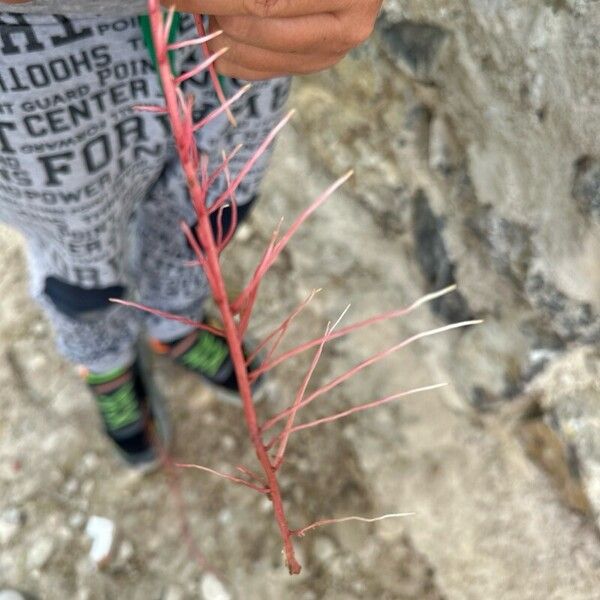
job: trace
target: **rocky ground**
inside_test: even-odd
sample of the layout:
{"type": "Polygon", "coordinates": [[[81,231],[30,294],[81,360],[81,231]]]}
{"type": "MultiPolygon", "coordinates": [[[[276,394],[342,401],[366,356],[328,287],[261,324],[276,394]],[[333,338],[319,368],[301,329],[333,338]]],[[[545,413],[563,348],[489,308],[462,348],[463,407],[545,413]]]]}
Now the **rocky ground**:
{"type": "MultiPolygon", "coordinates": [[[[0,581],[49,599],[146,598],[379,598],[402,599],[478,598],[590,598],[600,572],[600,547],[592,525],[563,506],[548,479],[527,460],[524,449],[509,434],[511,421],[476,422],[452,411],[454,391],[433,392],[295,437],[282,481],[293,523],[300,524],[324,517],[414,511],[416,516],[372,525],[353,523],[333,526],[310,534],[298,545],[304,568],[302,576],[290,579],[282,565],[280,550],[269,507],[259,496],[201,473],[186,472],[179,475],[186,511],[180,509],[172,478],[162,473],[142,478],[123,469],[99,433],[93,405],[73,369],[54,354],[51,332],[36,306],[28,299],[21,240],[3,228],[0,250],[4,267],[0,283],[1,392],[0,483],[0,581]],[[109,519],[116,527],[113,557],[100,569],[89,558],[90,540],[85,528],[93,515],[109,519]],[[192,545],[181,532],[184,524],[193,539],[192,545]],[[199,567],[197,552],[201,553],[206,564],[199,567]]],[[[325,288],[308,310],[302,326],[291,333],[291,341],[317,331],[352,300],[348,320],[407,303],[415,297],[410,287],[414,268],[395,236],[382,236],[368,213],[342,192],[326,206],[295,241],[266,283],[255,325],[257,335],[314,287],[325,288]]],[[[217,401],[212,394],[171,365],[159,363],[159,383],[168,396],[177,432],[176,457],[221,468],[252,459],[239,411],[217,401]]],[[[225,258],[233,286],[247,272],[280,215],[292,216],[327,182],[307,159],[297,131],[291,130],[282,138],[262,203],[225,258]],[[234,249],[243,243],[249,249],[242,259],[234,249]],[[301,190],[294,184],[300,176],[307,179],[301,190]]],[[[427,341],[392,358],[324,401],[313,414],[327,414],[332,410],[414,385],[440,381],[441,373],[428,357],[431,344],[452,344],[450,336],[427,341]]],[[[322,381],[377,349],[435,323],[425,308],[416,318],[376,328],[332,346],[316,376],[322,381]]],[[[272,395],[261,410],[268,411],[290,398],[288,382],[298,378],[299,367],[289,365],[273,376],[280,392],[272,395]]]]}
{"type": "MultiPolygon", "coordinates": [[[[21,239],[11,231],[2,228],[0,251],[3,263],[0,332],[2,359],[0,366],[1,437],[0,582],[48,598],[284,598],[441,598],[433,570],[401,525],[345,524],[309,534],[298,547],[305,569],[300,577],[291,578],[284,567],[269,505],[257,495],[198,472],[141,477],[123,468],[98,430],[95,409],[75,370],[56,355],[49,326],[28,296],[21,239]],[[108,519],[115,527],[114,552],[105,565],[96,566],[90,556],[91,539],[87,531],[94,516],[108,519]],[[176,490],[181,486],[184,512],[176,490]]],[[[254,331],[264,332],[314,286],[326,288],[308,311],[302,327],[291,333],[291,340],[321,331],[326,321],[342,310],[348,299],[355,299],[354,318],[407,301],[409,297],[385,280],[393,255],[387,247],[388,260],[376,260],[382,247],[373,236],[363,254],[349,244],[367,228],[374,236],[373,223],[355,223],[349,201],[341,195],[302,233],[267,281],[254,331]]],[[[357,419],[298,436],[290,446],[290,459],[282,480],[294,524],[301,525],[329,516],[365,515],[417,509],[412,501],[378,497],[374,484],[379,475],[363,460],[373,460],[377,423],[392,425],[394,441],[384,453],[386,466],[399,478],[403,432],[399,407],[366,417],[370,433],[357,430],[357,419]]],[[[174,455],[183,461],[200,463],[227,470],[230,465],[253,462],[239,409],[218,403],[211,393],[171,364],[157,363],[159,383],[168,397],[177,435],[174,455]]],[[[249,270],[281,214],[290,219],[327,181],[316,174],[302,191],[293,182],[311,170],[307,160],[293,155],[301,151],[296,133],[289,130],[280,147],[262,204],[225,259],[233,287],[249,270]],[[244,262],[235,248],[245,244],[244,262]]],[[[381,329],[365,335],[364,343],[344,342],[335,345],[317,374],[320,381],[400,332],[381,329]]],[[[375,374],[331,397],[316,413],[324,414],[393,387],[393,382],[379,384],[375,374]]],[[[276,372],[274,382],[282,393],[272,393],[261,410],[267,412],[289,400],[292,390],[284,382],[299,378],[298,364],[276,372]]],[[[402,380],[399,369],[406,357],[379,370],[379,377],[402,380]]],[[[417,369],[427,378],[424,364],[417,369]]]]}
{"type": "MultiPolygon", "coordinates": [[[[509,337],[505,326],[486,308],[486,323],[476,332],[447,334],[419,342],[370,370],[312,407],[306,418],[320,416],[409,387],[447,381],[453,385],[295,436],[281,480],[293,526],[335,516],[414,512],[415,516],[373,524],[343,523],[309,533],[298,545],[304,573],[292,579],[284,568],[270,507],[257,495],[199,472],[160,473],[142,478],[124,470],[99,432],[94,406],[73,368],[55,355],[51,333],[38,308],[28,299],[22,241],[6,228],[0,231],[0,524],[0,583],[49,599],[302,599],[549,599],[590,600],[597,597],[600,580],[600,543],[585,493],[556,484],[557,463],[540,415],[552,401],[538,390],[568,389],[570,362],[555,365],[529,394],[514,394],[502,411],[472,411],[461,383],[477,365],[477,378],[495,382],[504,350],[494,353],[494,339],[509,337]],[[115,526],[112,557],[99,567],[90,559],[90,528],[98,519],[104,518],[115,526]]],[[[433,218],[397,180],[426,177],[418,153],[423,131],[432,125],[431,117],[403,79],[386,79],[369,68],[369,51],[329,75],[306,79],[297,86],[292,103],[302,111],[279,144],[262,201],[224,257],[231,288],[238,287],[250,271],[282,214],[288,222],[337,175],[358,162],[357,178],[318,212],[285,252],[264,285],[252,331],[259,337],[314,288],[323,288],[289,336],[288,345],[317,334],[352,301],[347,322],[409,303],[441,280],[429,276],[447,259],[427,224],[433,218]],[[395,105],[377,104],[377,124],[371,128],[362,108],[373,93],[396,98],[395,105]],[[343,92],[352,81],[352,96],[336,114],[332,89],[343,92]],[[378,139],[391,138],[395,154],[378,139]],[[376,176],[383,183],[376,191],[370,183],[376,176]]],[[[218,402],[212,393],[169,364],[157,362],[157,382],[168,397],[177,434],[174,453],[178,459],[223,469],[253,460],[239,410],[218,402]]],[[[331,345],[314,377],[323,382],[367,356],[419,331],[444,324],[449,315],[478,314],[477,302],[466,308],[459,297],[431,313],[426,306],[407,319],[379,326],[331,345]]],[[[288,404],[305,362],[283,366],[273,374],[271,394],[260,410],[266,413],[288,404]]],[[[461,170],[444,162],[450,155],[444,145],[437,164],[462,182],[461,170]]],[[[562,424],[573,424],[579,413],[561,411],[562,424]]],[[[582,382],[593,396],[599,376],[582,382]]],[[[578,442],[591,448],[594,428],[578,442]]],[[[593,363],[582,349],[577,356],[581,364],[593,363]]]]}

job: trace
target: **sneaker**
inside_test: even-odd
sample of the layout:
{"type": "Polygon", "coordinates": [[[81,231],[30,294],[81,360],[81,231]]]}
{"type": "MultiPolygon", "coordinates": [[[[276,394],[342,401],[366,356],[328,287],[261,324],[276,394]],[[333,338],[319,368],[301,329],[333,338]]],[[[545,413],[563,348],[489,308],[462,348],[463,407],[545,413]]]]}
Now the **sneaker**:
{"type": "MultiPolygon", "coordinates": [[[[182,338],[168,343],[164,343],[154,339],[150,339],[150,346],[158,354],[169,357],[177,364],[200,377],[211,386],[224,401],[240,406],[241,400],[237,381],[227,342],[223,338],[205,330],[196,330],[182,338]]],[[[263,376],[260,376],[252,385],[255,401],[260,401],[263,388],[263,376]]],[[[251,364],[251,369],[260,366],[260,358],[257,357],[251,364]]],[[[245,357],[249,356],[250,350],[244,346],[244,353],[245,357]]]]}
{"type": "Polygon", "coordinates": [[[131,366],[101,374],[84,372],[85,380],[96,400],[106,433],[115,445],[118,451],[127,464],[143,472],[155,470],[161,463],[161,448],[166,449],[170,442],[170,427],[164,401],[152,381],[147,364],[148,358],[141,354],[131,366]]]}

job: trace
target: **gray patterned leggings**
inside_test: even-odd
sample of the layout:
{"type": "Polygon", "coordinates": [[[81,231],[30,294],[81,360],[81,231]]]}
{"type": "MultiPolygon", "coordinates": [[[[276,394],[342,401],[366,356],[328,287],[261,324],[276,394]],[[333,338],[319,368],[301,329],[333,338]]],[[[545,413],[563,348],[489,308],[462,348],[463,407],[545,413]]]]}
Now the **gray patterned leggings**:
{"type": "MultiPolygon", "coordinates": [[[[0,220],[22,231],[27,241],[32,294],[41,303],[53,325],[60,350],[66,357],[99,373],[131,362],[140,330],[144,325],[151,336],[167,342],[188,332],[184,326],[109,303],[109,297],[131,297],[159,309],[199,319],[208,289],[202,271],[184,266],[192,254],[178,226],[182,219],[192,225],[194,218],[164,116],[134,112],[134,104],[161,103],[160,87],[135,17],[117,19],[106,17],[78,18],[0,13],[0,220]]],[[[230,166],[233,176],[279,118],[289,90],[288,78],[257,83],[235,108],[239,125],[234,130],[223,116],[198,133],[197,144],[215,166],[222,151],[243,143],[244,147],[230,166]]],[[[218,105],[208,78],[204,75],[188,81],[186,91],[195,93],[198,118],[218,105]]],[[[265,156],[250,173],[237,195],[240,207],[247,206],[255,196],[269,158],[265,156]]],[[[178,53],[176,68],[180,71],[198,63],[200,57],[198,48],[178,53]]],[[[182,18],[179,38],[193,35],[191,19],[182,18]]],[[[228,79],[228,96],[243,83],[228,79]]],[[[212,192],[214,199],[225,183],[219,180],[212,192]]]]}

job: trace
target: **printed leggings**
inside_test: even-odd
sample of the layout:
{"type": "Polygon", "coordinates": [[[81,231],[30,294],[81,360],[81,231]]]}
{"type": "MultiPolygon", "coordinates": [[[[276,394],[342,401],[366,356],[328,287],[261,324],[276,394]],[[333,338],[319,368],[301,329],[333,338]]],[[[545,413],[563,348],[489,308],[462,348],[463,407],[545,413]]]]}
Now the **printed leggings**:
{"type": "MultiPolygon", "coordinates": [[[[178,225],[183,220],[193,225],[194,219],[165,116],[136,112],[133,105],[161,103],[161,90],[136,18],[42,16],[0,13],[0,220],[20,230],[26,238],[33,296],[41,303],[53,326],[60,351],[69,359],[99,373],[131,362],[142,327],[161,341],[173,340],[190,330],[183,325],[108,302],[111,297],[133,298],[152,307],[198,319],[209,287],[201,270],[184,265],[193,255],[178,225]]],[[[235,108],[238,126],[232,129],[224,115],[198,133],[197,145],[214,167],[224,150],[245,144],[230,166],[233,177],[281,116],[289,88],[288,78],[257,82],[235,108]]],[[[205,74],[187,81],[185,91],[195,94],[198,119],[219,105],[208,78],[205,74]]],[[[267,154],[251,171],[236,195],[242,216],[255,197],[269,158],[267,154]]],[[[200,49],[178,50],[175,68],[180,72],[200,62],[200,49]]],[[[179,25],[179,40],[194,36],[191,19],[183,17],[179,25]]],[[[230,95],[244,83],[227,79],[226,95],[230,95]]],[[[216,181],[210,201],[223,189],[224,180],[216,181]]]]}

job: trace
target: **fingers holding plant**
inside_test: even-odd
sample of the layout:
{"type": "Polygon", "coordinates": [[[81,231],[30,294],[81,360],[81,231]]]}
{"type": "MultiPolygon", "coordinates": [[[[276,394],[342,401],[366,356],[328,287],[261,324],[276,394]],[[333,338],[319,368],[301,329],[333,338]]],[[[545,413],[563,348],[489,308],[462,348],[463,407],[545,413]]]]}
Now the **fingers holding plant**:
{"type": "MultiPolygon", "coordinates": [[[[264,79],[276,76],[306,74],[329,68],[341,60],[350,50],[364,42],[371,34],[383,0],[177,0],[173,3],[178,10],[200,14],[210,14],[210,31],[222,30],[223,34],[210,42],[210,48],[214,52],[226,47],[230,49],[217,63],[217,70],[222,74],[243,79],[264,79]]],[[[173,1],[165,0],[165,5],[172,5],[173,1]]]]}

